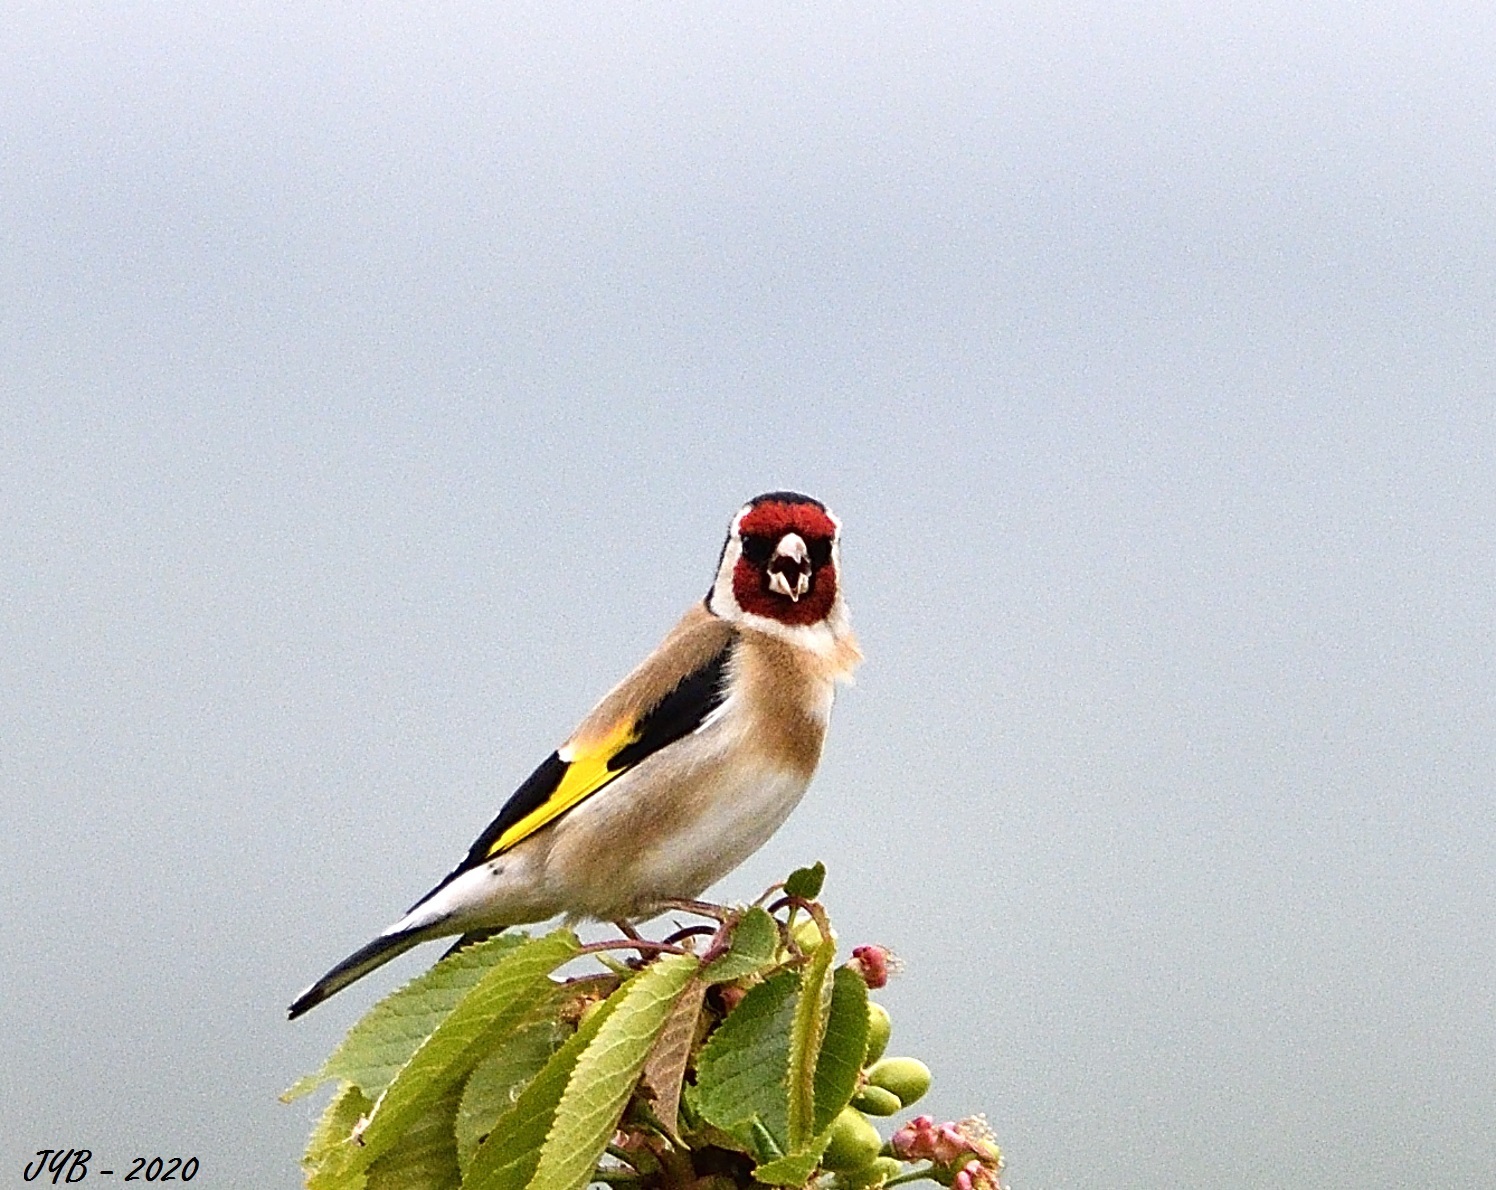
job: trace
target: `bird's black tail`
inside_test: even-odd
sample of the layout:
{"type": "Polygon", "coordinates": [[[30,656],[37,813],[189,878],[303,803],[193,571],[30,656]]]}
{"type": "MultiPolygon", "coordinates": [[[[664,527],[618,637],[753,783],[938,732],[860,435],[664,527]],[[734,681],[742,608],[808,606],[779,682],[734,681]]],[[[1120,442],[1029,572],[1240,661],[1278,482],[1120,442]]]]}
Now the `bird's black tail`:
{"type": "Polygon", "coordinates": [[[445,959],[462,951],[480,942],[485,941],[504,932],[507,926],[497,926],[470,931],[461,935],[443,954],[441,958],[445,959]]]}
{"type": "Polygon", "coordinates": [[[298,996],[289,1008],[288,1017],[293,1020],[336,993],[429,937],[427,930],[419,929],[393,934],[381,935],[346,958],[298,996]]]}

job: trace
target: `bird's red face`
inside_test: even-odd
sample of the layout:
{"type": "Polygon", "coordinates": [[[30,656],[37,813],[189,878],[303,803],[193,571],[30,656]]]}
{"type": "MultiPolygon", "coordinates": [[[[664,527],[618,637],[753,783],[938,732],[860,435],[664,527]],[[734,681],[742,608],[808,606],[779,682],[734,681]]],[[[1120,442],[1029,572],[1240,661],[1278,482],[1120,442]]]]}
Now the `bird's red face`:
{"type": "Polygon", "coordinates": [[[794,626],[813,625],[826,619],[836,602],[838,587],[836,564],[837,522],[820,502],[792,493],[773,493],[754,499],[736,518],[730,539],[740,543],[740,552],[732,569],[731,592],[742,611],[794,626]]]}

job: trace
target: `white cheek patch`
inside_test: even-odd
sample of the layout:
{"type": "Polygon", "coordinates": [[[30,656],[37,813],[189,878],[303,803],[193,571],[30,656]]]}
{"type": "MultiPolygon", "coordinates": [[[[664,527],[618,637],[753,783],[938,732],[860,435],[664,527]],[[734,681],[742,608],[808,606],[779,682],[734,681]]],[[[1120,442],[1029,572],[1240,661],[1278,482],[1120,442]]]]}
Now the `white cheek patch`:
{"type": "Polygon", "coordinates": [[[743,613],[733,590],[733,578],[737,564],[742,556],[742,545],[736,526],[747,508],[734,520],[733,531],[726,544],[708,603],[708,610],[723,619],[732,621],[741,618],[743,613]]]}

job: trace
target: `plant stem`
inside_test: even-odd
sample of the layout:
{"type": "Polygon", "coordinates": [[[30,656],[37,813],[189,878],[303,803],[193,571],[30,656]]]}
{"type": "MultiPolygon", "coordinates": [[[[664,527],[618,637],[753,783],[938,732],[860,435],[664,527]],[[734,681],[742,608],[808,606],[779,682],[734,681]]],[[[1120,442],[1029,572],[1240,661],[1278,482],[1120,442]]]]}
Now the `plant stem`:
{"type": "Polygon", "coordinates": [[[614,950],[635,950],[641,953],[668,954],[678,955],[685,953],[681,947],[668,944],[639,939],[620,939],[586,944],[579,949],[578,954],[585,955],[598,954],[614,950]]]}
{"type": "Polygon", "coordinates": [[[939,1181],[934,1176],[933,1172],[934,1166],[930,1165],[920,1169],[913,1170],[890,1179],[883,1184],[885,1188],[925,1180],[939,1181]]]}

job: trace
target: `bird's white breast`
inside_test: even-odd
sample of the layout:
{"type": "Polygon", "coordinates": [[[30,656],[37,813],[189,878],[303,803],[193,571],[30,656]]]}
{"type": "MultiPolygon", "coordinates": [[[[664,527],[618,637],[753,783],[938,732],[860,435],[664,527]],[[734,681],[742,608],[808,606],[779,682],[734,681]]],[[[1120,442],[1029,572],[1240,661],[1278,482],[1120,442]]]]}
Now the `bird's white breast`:
{"type": "Polygon", "coordinates": [[[568,911],[603,918],[643,915],[662,900],[696,897],[759,848],[784,821],[805,793],[811,774],[778,762],[772,754],[756,744],[757,725],[734,696],[701,729],[651,757],[584,802],[556,824],[546,867],[547,877],[566,892],[568,911]]]}

